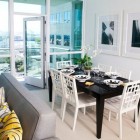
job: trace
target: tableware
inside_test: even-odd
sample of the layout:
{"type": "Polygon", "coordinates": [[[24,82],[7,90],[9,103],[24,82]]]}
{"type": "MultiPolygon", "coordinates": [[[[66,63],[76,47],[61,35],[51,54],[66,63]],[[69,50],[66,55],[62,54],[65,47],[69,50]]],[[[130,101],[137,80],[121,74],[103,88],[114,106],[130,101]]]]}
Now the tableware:
{"type": "Polygon", "coordinates": [[[73,69],[62,69],[61,71],[62,73],[70,75],[71,74],[75,72],[73,69]]]}
{"type": "Polygon", "coordinates": [[[92,77],[89,76],[87,75],[75,75],[74,78],[75,78],[79,81],[82,82],[84,82],[92,77]]]}
{"type": "Polygon", "coordinates": [[[100,76],[103,78],[105,74],[105,72],[101,71],[100,72],[100,76]]]}
{"type": "Polygon", "coordinates": [[[96,73],[98,73],[100,70],[100,68],[95,68],[97,67],[93,68],[92,67],[92,71],[96,73]]]}
{"type": "Polygon", "coordinates": [[[120,85],[124,83],[120,80],[112,79],[107,79],[103,81],[106,85],[108,85],[113,88],[115,88],[120,85]]]}
{"type": "Polygon", "coordinates": [[[119,77],[119,74],[116,72],[107,72],[104,74],[113,79],[117,79],[115,78],[119,77]]]}
{"type": "Polygon", "coordinates": [[[65,67],[67,68],[74,69],[78,67],[78,65],[71,65],[69,66],[65,67]]]}
{"type": "Polygon", "coordinates": [[[100,76],[99,78],[100,74],[100,68],[96,67],[98,68],[94,67],[96,68],[92,68],[93,73],[94,72],[94,77],[97,79],[95,80],[100,80],[100,76]],[[95,77],[96,74],[98,76],[95,77]]]}

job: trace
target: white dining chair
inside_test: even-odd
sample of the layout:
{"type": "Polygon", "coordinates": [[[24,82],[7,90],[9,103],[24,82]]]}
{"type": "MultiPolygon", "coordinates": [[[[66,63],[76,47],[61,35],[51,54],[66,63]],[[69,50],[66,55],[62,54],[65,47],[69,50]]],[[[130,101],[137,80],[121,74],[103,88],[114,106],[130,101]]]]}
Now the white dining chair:
{"type": "Polygon", "coordinates": [[[52,111],[54,109],[54,105],[56,97],[58,96],[62,97],[61,108],[61,112],[60,116],[62,116],[62,106],[64,98],[63,93],[62,83],[62,79],[61,72],[55,69],[50,69],[50,72],[52,80],[52,111]]]}
{"type": "Polygon", "coordinates": [[[77,117],[79,108],[83,108],[85,109],[86,107],[96,105],[96,99],[93,97],[85,93],[81,94],[78,94],[76,84],[75,78],[74,78],[71,76],[66,75],[62,74],[63,87],[64,91],[64,96],[65,96],[64,100],[62,117],[62,121],[64,120],[66,108],[67,104],[69,104],[73,106],[74,108],[75,106],[74,121],[72,130],[74,131],[75,129],[77,117]]]}
{"type": "MultiPolygon", "coordinates": [[[[121,140],[122,138],[122,114],[133,110],[135,111],[135,130],[138,131],[138,115],[137,111],[138,107],[138,103],[140,98],[140,80],[138,81],[130,82],[125,84],[124,87],[123,92],[121,98],[115,98],[114,96],[115,100],[112,98],[111,98],[105,101],[105,108],[109,110],[110,111],[117,113],[118,113],[119,117],[119,136],[121,140]]],[[[109,115],[109,119],[110,121],[111,114],[109,115]]]]}
{"type": "Polygon", "coordinates": [[[98,66],[98,68],[102,71],[107,72],[111,72],[112,68],[112,66],[107,65],[99,63],[98,66]]]}
{"type": "Polygon", "coordinates": [[[60,61],[56,62],[56,69],[61,69],[66,67],[72,65],[72,61],[70,60],[68,61],[60,61]]]}
{"type": "Polygon", "coordinates": [[[131,73],[133,73],[129,70],[122,68],[116,68],[115,70],[116,74],[117,72],[119,76],[123,78],[125,78],[129,80],[131,80],[131,73]]]}

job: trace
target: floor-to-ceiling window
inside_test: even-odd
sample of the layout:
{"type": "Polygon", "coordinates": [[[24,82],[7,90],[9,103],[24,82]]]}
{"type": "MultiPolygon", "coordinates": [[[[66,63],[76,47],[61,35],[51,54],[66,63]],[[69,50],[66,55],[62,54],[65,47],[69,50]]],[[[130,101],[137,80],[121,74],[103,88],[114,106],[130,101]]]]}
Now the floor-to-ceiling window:
{"type": "MultiPolygon", "coordinates": [[[[20,76],[24,75],[24,59],[23,36],[23,19],[25,18],[34,17],[38,17],[44,15],[45,15],[46,8],[46,0],[34,0],[36,1],[28,0],[14,0],[14,41],[15,59],[15,68],[16,76],[20,76]]],[[[32,38],[29,40],[33,47],[34,45],[35,47],[34,41],[35,37],[33,32],[32,34],[32,38]]],[[[34,48],[34,52],[36,51],[34,48]]]]}
{"type": "Polygon", "coordinates": [[[73,58],[76,58],[81,57],[82,35],[82,17],[83,5],[83,1],[75,0],[61,0],[57,1],[55,0],[51,0],[50,9],[50,67],[56,67],[56,63],[57,61],[61,61],[72,60],[74,64],[75,62],[73,58]]]}
{"type": "Polygon", "coordinates": [[[46,0],[34,0],[36,1],[30,0],[0,0],[0,15],[1,19],[0,24],[0,73],[3,72],[7,71],[6,72],[11,70],[13,75],[17,76],[25,74],[24,73],[24,59],[23,36],[23,20],[24,18],[33,17],[45,16],[46,14],[46,0]]]}
{"type": "Polygon", "coordinates": [[[46,40],[50,39],[50,42],[47,43],[45,47],[46,47],[47,56],[49,56],[49,63],[51,67],[55,67],[57,61],[66,60],[72,59],[74,63],[74,59],[71,58],[81,57],[81,50],[83,35],[82,28],[83,18],[82,14],[83,8],[83,0],[34,0],[36,1],[30,0],[0,0],[0,15],[2,19],[0,23],[0,72],[5,71],[14,71],[15,76],[19,76],[24,74],[24,58],[23,35],[23,18],[33,17],[46,16],[51,18],[47,20],[46,28],[50,27],[50,31],[45,29],[46,35],[46,40]],[[50,7],[45,3],[50,2],[50,7]],[[50,10],[50,15],[45,14],[50,10]],[[47,24],[49,20],[50,24],[47,24]],[[45,9],[47,5],[47,10],[45,9]]]}
{"type": "Polygon", "coordinates": [[[0,25],[0,74],[1,72],[10,71],[10,54],[9,39],[9,29],[8,22],[9,24],[8,16],[9,18],[8,14],[9,10],[8,12],[8,0],[4,0],[4,1],[1,0],[0,3],[0,18],[1,16],[0,25]]]}

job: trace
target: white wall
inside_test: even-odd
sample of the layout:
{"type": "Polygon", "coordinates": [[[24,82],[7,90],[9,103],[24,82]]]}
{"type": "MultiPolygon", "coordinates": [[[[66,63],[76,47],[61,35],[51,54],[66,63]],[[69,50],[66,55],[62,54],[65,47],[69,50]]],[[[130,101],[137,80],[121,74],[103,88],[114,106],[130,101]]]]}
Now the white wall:
{"type": "MultiPolygon", "coordinates": [[[[96,21],[95,14],[107,13],[116,12],[124,12],[124,10],[129,11],[139,11],[140,13],[140,0],[86,0],[86,16],[85,35],[85,44],[93,44],[95,45],[96,29],[95,25],[96,21]]],[[[116,67],[121,67],[132,71],[132,75],[131,79],[135,80],[140,79],[140,59],[128,58],[121,56],[117,56],[101,54],[100,55],[95,58],[94,58],[93,62],[96,66],[97,63],[102,63],[106,64],[111,65],[115,68],[116,67]]],[[[121,49],[123,46],[124,45],[121,45],[121,49]]],[[[122,42],[123,40],[123,35],[122,37],[122,42]]],[[[123,25],[122,23],[122,27],[123,29],[123,25]]]]}

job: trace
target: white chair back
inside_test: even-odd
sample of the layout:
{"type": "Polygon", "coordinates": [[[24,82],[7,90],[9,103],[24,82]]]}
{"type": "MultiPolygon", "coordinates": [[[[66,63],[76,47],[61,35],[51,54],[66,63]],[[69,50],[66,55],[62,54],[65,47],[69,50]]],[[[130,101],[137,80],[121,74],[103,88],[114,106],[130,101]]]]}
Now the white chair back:
{"type": "Polygon", "coordinates": [[[74,78],[70,76],[66,75],[62,73],[63,88],[64,92],[65,95],[64,95],[68,103],[74,105],[74,106],[78,104],[78,95],[77,91],[76,82],[74,78]]]}
{"type": "Polygon", "coordinates": [[[129,80],[131,80],[131,71],[124,69],[119,68],[114,71],[117,72],[120,76],[129,80]]]}
{"type": "Polygon", "coordinates": [[[107,72],[111,72],[112,68],[113,67],[108,65],[102,64],[98,64],[98,68],[102,70],[101,71],[107,72]]]}
{"type": "Polygon", "coordinates": [[[61,69],[66,67],[72,65],[72,61],[70,60],[68,61],[62,61],[56,62],[56,69],[61,69]]]}
{"type": "Polygon", "coordinates": [[[120,104],[121,106],[120,105],[120,110],[122,113],[125,112],[132,110],[135,110],[133,109],[137,108],[140,97],[140,80],[138,81],[136,81],[125,84],[121,100],[120,104]]]}
{"type": "Polygon", "coordinates": [[[55,93],[60,95],[61,97],[63,93],[62,85],[62,81],[61,72],[55,69],[51,69],[50,71],[53,85],[53,89],[55,93]]]}

